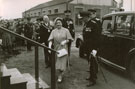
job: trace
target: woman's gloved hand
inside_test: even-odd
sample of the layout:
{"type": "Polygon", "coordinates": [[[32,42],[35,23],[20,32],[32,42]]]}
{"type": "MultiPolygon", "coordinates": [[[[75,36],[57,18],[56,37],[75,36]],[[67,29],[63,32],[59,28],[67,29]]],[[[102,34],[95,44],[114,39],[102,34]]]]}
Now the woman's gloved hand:
{"type": "Polygon", "coordinates": [[[67,42],[67,40],[65,40],[61,42],[61,45],[65,45],[67,42]]]}
{"type": "MultiPolygon", "coordinates": [[[[50,50],[51,49],[52,43],[50,40],[49,45],[50,50]]],[[[52,51],[48,50],[49,53],[52,53],[50,52],[52,51]]]]}

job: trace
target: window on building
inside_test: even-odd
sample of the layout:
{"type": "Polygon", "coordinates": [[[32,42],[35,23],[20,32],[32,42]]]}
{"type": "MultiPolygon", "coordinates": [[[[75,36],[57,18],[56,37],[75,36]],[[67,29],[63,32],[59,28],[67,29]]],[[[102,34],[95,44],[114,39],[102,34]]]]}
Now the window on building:
{"type": "Polygon", "coordinates": [[[46,11],[43,11],[44,14],[46,11]]]}
{"type": "Polygon", "coordinates": [[[51,10],[48,10],[48,13],[51,14],[51,10]]]}
{"type": "Polygon", "coordinates": [[[32,13],[31,16],[33,15],[32,13]]]}
{"type": "Polygon", "coordinates": [[[82,9],[84,8],[74,8],[76,9],[75,12],[76,10],[75,19],[75,24],[78,25],[82,25],[84,23],[79,19],[78,18],[78,13],[84,10],[82,9]]]}
{"type": "Polygon", "coordinates": [[[33,14],[36,16],[36,13],[33,14]]]}
{"type": "Polygon", "coordinates": [[[115,28],[116,26],[115,32],[116,34],[129,35],[130,35],[130,31],[131,25],[132,15],[118,15],[120,16],[116,16],[116,23],[115,28]]]}
{"type": "Polygon", "coordinates": [[[135,39],[135,20],[132,24],[132,30],[133,28],[132,33],[132,35],[135,39]]]}
{"type": "Polygon", "coordinates": [[[28,17],[31,15],[27,14],[28,17]]]}
{"type": "Polygon", "coordinates": [[[38,12],[38,16],[39,15],[42,13],[38,12]]]}
{"type": "Polygon", "coordinates": [[[54,13],[58,13],[58,9],[54,9],[54,13]]]}

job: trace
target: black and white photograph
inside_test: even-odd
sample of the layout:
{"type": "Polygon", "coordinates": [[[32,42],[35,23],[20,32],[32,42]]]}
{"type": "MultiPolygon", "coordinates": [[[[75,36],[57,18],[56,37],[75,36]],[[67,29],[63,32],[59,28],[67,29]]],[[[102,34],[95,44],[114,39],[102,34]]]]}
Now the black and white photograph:
{"type": "Polygon", "coordinates": [[[0,0],[0,89],[135,89],[135,0],[0,0]]]}

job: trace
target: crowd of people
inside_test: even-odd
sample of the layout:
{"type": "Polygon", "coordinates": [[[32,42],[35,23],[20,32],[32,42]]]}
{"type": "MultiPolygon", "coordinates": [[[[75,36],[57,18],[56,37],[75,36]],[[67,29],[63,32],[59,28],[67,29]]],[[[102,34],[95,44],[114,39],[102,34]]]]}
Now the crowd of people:
{"type": "MultiPolygon", "coordinates": [[[[0,21],[0,26],[6,28],[6,29],[14,32],[18,34],[33,40],[37,41],[42,44],[43,44],[48,47],[53,48],[57,51],[63,49],[67,50],[67,55],[60,57],[56,57],[56,68],[59,72],[58,82],[60,82],[62,81],[62,77],[66,69],[66,66],[68,58],[70,55],[71,44],[75,35],[73,21],[70,17],[69,19],[69,17],[71,13],[72,12],[68,10],[66,11],[65,12],[65,18],[58,17],[52,22],[47,15],[45,15],[42,17],[37,18],[37,19],[34,23],[33,21],[32,23],[30,18],[27,18],[19,20],[4,20],[0,21]]],[[[8,33],[1,30],[0,31],[1,37],[0,37],[2,40],[2,47],[3,51],[9,54],[11,54],[13,50],[14,46],[21,46],[26,45],[27,51],[31,51],[32,49],[32,43],[31,43],[28,41],[23,40],[8,33]]],[[[50,67],[51,63],[51,53],[46,49],[44,49],[44,56],[46,68],[50,67]]]]}
{"type": "MultiPolygon", "coordinates": [[[[36,21],[32,23],[30,19],[31,18],[24,19],[26,20],[8,21],[0,21],[0,26],[1,26],[26,37],[30,39],[32,39],[41,43],[50,48],[52,48],[59,52],[62,50],[64,50],[61,56],[56,55],[56,68],[58,75],[58,82],[62,82],[63,76],[67,68],[67,65],[69,61],[70,54],[71,48],[71,44],[75,37],[75,32],[74,23],[72,19],[70,18],[71,12],[70,10],[67,10],[63,13],[65,13],[65,18],[57,17],[52,23],[50,20],[48,16],[46,15],[41,18],[37,18],[37,20],[36,21]]],[[[91,60],[89,59],[92,53],[93,52],[98,51],[99,37],[101,32],[100,27],[101,27],[100,20],[96,18],[96,11],[94,10],[88,10],[90,11],[80,13],[80,17],[77,17],[84,21],[83,37],[84,39],[85,49],[87,52],[87,59],[90,60],[90,76],[86,79],[90,81],[89,82],[88,86],[94,85],[96,84],[97,74],[98,68],[97,63],[91,56],[91,60]]],[[[28,41],[26,42],[5,32],[0,31],[1,36],[2,40],[2,46],[3,50],[9,53],[11,53],[15,44],[20,45],[25,45],[27,46],[27,50],[29,51],[33,50],[31,48],[32,44],[29,42],[28,41]]],[[[44,49],[45,62],[46,68],[50,67],[51,63],[51,52],[46,49],[44,49]]],[[[94,56],[93,57],[96,55],[94,54],[93,53],[94,56]]]]}
{"type": "MultiPolygon", "coordinates": [[[[11,54],[15,45],[14,43],[16,43],[17,39],[18,38],[16,38],[12,35],[2,31],[1,29],[0,32],[0,39],[2,39],[2,48],[4,52],[11,54]]],[[[0,22],[0,26],[5,28],[11,31],[18,33],[18,30],[21,30],[18,28],[20,23],[18,21],[12,20],[1,20],[0,22]]]]}

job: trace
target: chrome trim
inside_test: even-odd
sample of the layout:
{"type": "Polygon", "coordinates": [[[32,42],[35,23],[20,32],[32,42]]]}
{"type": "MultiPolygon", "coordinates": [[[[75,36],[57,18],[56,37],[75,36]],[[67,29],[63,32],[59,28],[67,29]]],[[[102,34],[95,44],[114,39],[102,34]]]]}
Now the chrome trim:
{"type": "Polygon", "coordinates": [[[101,57],[100,56],[101,62],[102,62],[108,65],[110,65],[115,68],[119,68],[121,71],[125,71],[126,69],[126,68],[118,65],[107,60],[101,57]]]}

